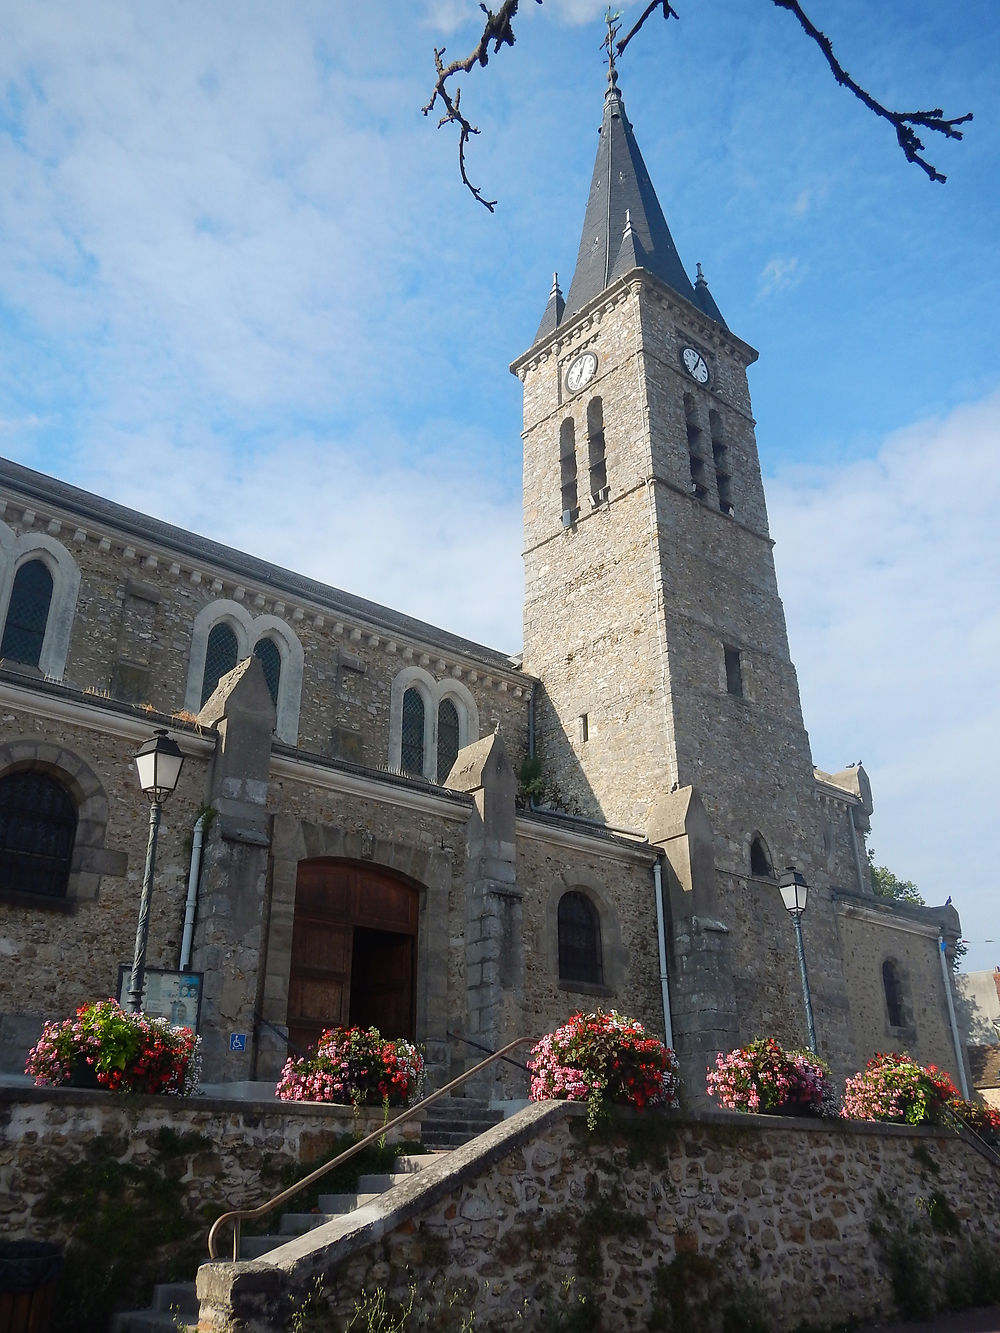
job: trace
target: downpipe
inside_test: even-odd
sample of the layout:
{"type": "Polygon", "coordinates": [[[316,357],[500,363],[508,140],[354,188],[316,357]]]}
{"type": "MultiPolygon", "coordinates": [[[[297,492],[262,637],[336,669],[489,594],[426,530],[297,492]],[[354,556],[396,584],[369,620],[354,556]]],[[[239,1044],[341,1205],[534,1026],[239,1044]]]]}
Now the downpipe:
{"type": "Polygon", "coordinates": [[[665,1038],[665,1043],[670,1049],[674,1049],[669,988],[669,979],[667,965],[662,886],[662,863],[659,855],[653,864],[654,891],[656,915],[661,997],[665,1038]]]}
{"type": "Polygon", "coordinates": [[[190,966],[194,928],[197,910],[198,890],[205,828],[208,817],[208,811],[201,813],[194,826],[182,938],[179,962],[179,971],[186,971],[190,966]]]}

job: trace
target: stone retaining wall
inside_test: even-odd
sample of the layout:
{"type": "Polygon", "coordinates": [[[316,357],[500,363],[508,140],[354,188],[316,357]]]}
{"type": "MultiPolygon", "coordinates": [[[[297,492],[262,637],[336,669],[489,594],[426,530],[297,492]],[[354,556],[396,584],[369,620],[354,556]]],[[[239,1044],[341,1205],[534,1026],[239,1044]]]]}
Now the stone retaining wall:
{"type": "MultiPolygon", "coordinates": [[[[320,1160],[344,1134],[368,1134],[382,1124],[382,1108],[363,1108],[356,1123],[351,1107],[271,1101],[236,1101],[205,1097],[127,1096],[62,1088],[0,1087],[0,1234],[7,1240],[26,1238],[65,1241],[70,1233],[65,1223],[51,1215],[49,1205],[53,1179],[64,1169],[81,1162],[99,1140],[118,1147],[117,1160],[144,1167],[168,1154],[171,1174],[181,1181],[184,1208],[196,1229],[206,1233],[211,1219],[230,1208],[256,1206],[282,1188],[275,1184],[287,1168],[320,1160]]],[[[420,1121],[403,1124],[390,1138],[420,1139],[420,1121]]]]}
{"type": "Polygon", "coordinates": [[[325,1329],[343,1329],[364,1294],[382,1290],[404,1304],[415,1286],[413,1325],[457,1330],[474,1309],[476,1329],[533,1328],[744,1330],[772,1333],[836,1326],[899,1311],[911,1317],[941,1306],[983,1302],[983,1285],[1000,1280],[1000,1222],[995,1207],[1000,1158],[969,1138],[931,1129],[712,1113],[696,1120],[676,1115],[623,1118],[610,1133],[590,1137],[579,1106],[535,1104],[371,1204],[251,1263],[204,1265],[198,1273],[202,1333],[271,1333],[291,1319],[325,1329]]]}

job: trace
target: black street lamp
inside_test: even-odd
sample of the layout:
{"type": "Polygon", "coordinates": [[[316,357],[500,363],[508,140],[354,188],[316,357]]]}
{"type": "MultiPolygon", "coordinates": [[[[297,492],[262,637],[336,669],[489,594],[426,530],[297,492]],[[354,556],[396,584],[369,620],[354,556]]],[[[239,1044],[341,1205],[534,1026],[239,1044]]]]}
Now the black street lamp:
{"type": "Polygon", "coordinates": [[[184,759],[180,748],[164,729],[158,729],[134,756],[141,789],[150,802],[149,832],[139,915],[128,995],[129,1007],[132,1013],[141,1012],[150,906],[159,823],[163,801],[176,789],[184,759]]]}
{"type": "Polygon", "coordinates": [[[794,926],[807,1023],[809,1048],[814,1055],[818,1054],[813,1012],[806,965],[801,924],[801,919],[806,907],[808,892],[808,886],[803,876],[792,866],[788,866],[779,880],[779,887],[785,907],[792,916],[794,926]]]}

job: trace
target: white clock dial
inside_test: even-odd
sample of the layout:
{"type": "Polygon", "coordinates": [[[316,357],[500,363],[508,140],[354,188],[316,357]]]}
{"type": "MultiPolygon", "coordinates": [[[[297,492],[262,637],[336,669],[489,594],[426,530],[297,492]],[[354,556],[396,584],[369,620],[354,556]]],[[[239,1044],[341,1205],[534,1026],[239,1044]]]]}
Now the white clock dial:
{"type": "Polygon", "coordinates": [[[709,369],[705,360],[697,350],[691,347],[685,347],[682,351],[682,362],[687,373],[697,382],[701,384],[707,383],[709,378],[709,369]]]}
{"type": "Polygon", "coordinates": [[[578,356],[570,365],[566,374],[566,385],[570,392],[576,392],[582,388],[593,378],[597,368],[597,356],[591,352],[585,352],[578,356]]]}

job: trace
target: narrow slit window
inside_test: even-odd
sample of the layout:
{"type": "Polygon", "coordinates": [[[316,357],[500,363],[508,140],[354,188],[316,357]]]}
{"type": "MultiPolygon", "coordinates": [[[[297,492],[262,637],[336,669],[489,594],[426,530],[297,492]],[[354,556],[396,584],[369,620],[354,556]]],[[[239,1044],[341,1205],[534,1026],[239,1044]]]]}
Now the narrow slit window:
{"type": "Polygon", "coordinates": [[[36,559],[23,564],[18,570],[14,578],[0,650],[0,658],[7,658],[26,665],[39,667],[41,654],[53,591],[53,580],[51,572],[42,560],[36,559]]]}
{"type": "Polygon", "coordinates": [[[404,694],[402,708],[401,743],[401,767],[404,772],[420,776],[424,770],[424,740],[425,706],[423,698],[418,689],[410,688],[404,694]]]}
{"type": "Polygon", "coordinates": [[[589,478],[592,502],[595,506],[606,500],[608,495],[605,434],[604,429],[602,399],[595,398],[590,401],[587,411],[589,478]]]}
{"type": "Polygon", "coordinates": [[[734,696],[742,697],[744,693],[743,675],[740,650],[730,646],[724,646],[726,685],[728,693],[734,696]]]}
{"type": "Polygon", "coordinates": [[[576,458],[574,422],[570,417],[562,422],[560,430],[560,468],[562,513],[564,525],[569,526],[578,516],[577,463],[576,458]]]}
{"type": "Polygon", "coordinates": [[[889,1025],[893,1027],[900,1027],[904,1025],[904,1012],[902,996],[902,988],[898,969],[891,960],[886,959],[882,967],[882,975],[889,1025]]]}

